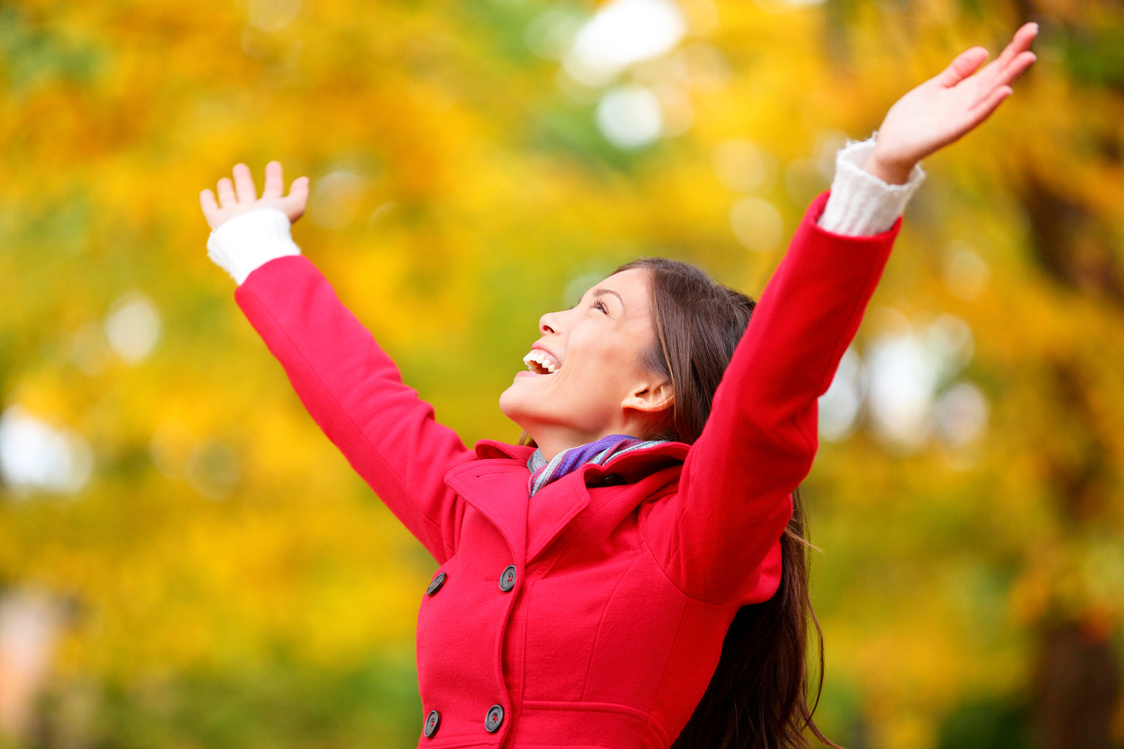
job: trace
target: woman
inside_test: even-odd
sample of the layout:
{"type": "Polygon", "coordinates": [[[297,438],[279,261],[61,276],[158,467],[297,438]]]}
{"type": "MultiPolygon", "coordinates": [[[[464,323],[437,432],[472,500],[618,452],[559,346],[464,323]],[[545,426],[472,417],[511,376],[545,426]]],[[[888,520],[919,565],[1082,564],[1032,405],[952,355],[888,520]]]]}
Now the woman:
{"type": "Polygon", "coordinates": [[[573,309],[544,315],[526,365],[500,399],[500,408],[530,436],[526,447],[483,441],[470,451],[399,378],[396,368],[289,238],[289,225],[304,212],[309,183],[299,178],[285,197],[279,164],[268,165],[261,199],[244,164],[200,198],[211,227],[210,254],[239,284],[235,299],[283,366],[310,413],[387,505],[435,557],[440,566],[423,597],[418,627],[418,669],[424,712],[420,747],[802,747],[806,728],[819,737],[806,698],[805,640],[808,603],[799,511],[794,514],[792,494],[810,468],[816,448],[816,405],[855,331],[897,234],[904,205],[923,177],[917,162],[980,124],[1011,92],[1010,86],[1036,59],[1029,49],[1038,28],[1028,23],[997,60],[977,71],[988,54],[980,47],[963,52],[943,73],[907,94],[891,108],[876,138],[841,150],[833,190],[814,201],[758,305],[682,264],[656,260],[630,263],[587,292],[573,309]]]}

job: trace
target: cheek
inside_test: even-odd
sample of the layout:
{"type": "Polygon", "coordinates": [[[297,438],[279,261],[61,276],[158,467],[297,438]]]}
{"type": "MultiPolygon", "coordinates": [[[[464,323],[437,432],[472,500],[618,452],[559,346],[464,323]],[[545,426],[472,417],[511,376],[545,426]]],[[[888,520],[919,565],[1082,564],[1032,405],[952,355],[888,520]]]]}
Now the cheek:
{"type": "Polygon", "coordinates": [[[622,371],[620,353],[598,341],[598,343],[584,346],[580,354],[573,355],[558,374],[560,383],[564,382],[571,387],[586,387],[590,389],[593,396],[597,390],[603,389],[620,377],[622,371]]]}
{"type": "Polygon", "coordinates": [[[584,399],[595,402],[612,402],[617,403],[630,392],[643,378],[643,370],[639,363],[638,355],[627,346],[603,347],[590,355],[568,373],[565,367],[559,374],[569,374],[566,383],[567,387],[584,390],[584,399]]]}

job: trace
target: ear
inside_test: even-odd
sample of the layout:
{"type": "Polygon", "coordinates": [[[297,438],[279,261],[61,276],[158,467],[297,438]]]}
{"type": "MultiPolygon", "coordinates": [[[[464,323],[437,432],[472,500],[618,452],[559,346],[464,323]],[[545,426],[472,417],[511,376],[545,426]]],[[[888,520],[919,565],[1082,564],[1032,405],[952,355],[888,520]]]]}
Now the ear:
{"type": "Polygon", "coordinates": [[[631,410],[654,416],[670,409],[674,401],[674,394],[669,380],[655,384],[646,382],[638,384],[636,388],[623,400],[621,406],[622,410],[631,410]]]}

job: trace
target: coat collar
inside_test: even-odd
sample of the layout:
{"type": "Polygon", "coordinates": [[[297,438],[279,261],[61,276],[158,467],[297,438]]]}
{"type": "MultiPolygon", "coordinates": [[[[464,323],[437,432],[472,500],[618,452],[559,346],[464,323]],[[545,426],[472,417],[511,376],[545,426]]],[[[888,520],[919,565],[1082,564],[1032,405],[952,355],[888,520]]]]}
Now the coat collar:
{"type": "Polygon", "coordinates": [[[513,445],[491,440],[480,440],[475,445],[475,451],[478,459],[484,460],[489,459],[510,459],[521,460],[525,465],[536,448],[525,446],[513,445]]]}
{"type": "Polygon", "coordinates": [[[545,550],[590,503],[589,484],[595,485],[610,474],[621,476],[630,484],[656,471],[684,460],[690,447],[684,443],[672,442],[624,453],[611,459],[603,465],[588,464],[544,488],[530,501],[527,485],[530,473],[526,464],[535,448],[484,440],[475,445],[477,459],[456,467],[446,475],[445,482],[497,527],[509,545],[516,559],[529,563],[545,550]]]}
{"type": "MultiPolygon", "coordinates": [[[[671,441],[649,448],[634,450],[611,459],[602,467],[607,468],[611,465],[640,467],[649,462],[666,463],[669,458],[684,461],[690,446],[684,443],[671,441]]],[[[525,466],[535,448],[526,446],[512,445],[492,440],[481,440],[475,444],[475,451],[478,459],[512,459],[522,461],[525,466]]]]}

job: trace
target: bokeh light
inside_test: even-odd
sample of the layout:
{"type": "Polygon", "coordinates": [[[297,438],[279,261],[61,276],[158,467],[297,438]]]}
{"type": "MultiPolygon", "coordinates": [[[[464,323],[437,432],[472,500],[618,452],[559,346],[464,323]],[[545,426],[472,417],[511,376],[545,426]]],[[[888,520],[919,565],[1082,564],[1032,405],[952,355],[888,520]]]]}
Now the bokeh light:
{"type": "Polygon", "coordinates": [[[803,485],[813,534],[812,595],[825,636],[825,682],[817,720],[829,737],[854,749],[1117,749],[1124,745],[1124,377],[1123,99],[1120,3],[786,0],[456,0],[446,3],[276,0],[18,1],[0,6],[0,137],[5,177],[0,183],[0,737],[3,749],[127,747],[416,747],[420,723],[414,639],[419,602],[435,564],[321,433],[241,310],[230,277],[209,262],[197,194],[243,162],[259,181],[269,159],[311,179],[311,203],[292,236],[420,394],[466,443],[521,438],[495,405],[546,312],[565,307],[619,265],[642,255],[680,258],[759,298],[809,203],[830,186],[839,147],[871,136],[894,101],[974,44],[995,53],[1026,15],[1040,23],[1039,62],[983,127],[922,162],[929,177],[913,199],[867,315],[819,403],[821,450],[803,485]]]}

